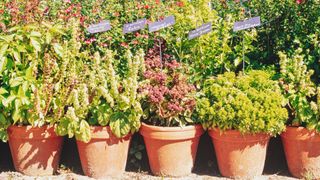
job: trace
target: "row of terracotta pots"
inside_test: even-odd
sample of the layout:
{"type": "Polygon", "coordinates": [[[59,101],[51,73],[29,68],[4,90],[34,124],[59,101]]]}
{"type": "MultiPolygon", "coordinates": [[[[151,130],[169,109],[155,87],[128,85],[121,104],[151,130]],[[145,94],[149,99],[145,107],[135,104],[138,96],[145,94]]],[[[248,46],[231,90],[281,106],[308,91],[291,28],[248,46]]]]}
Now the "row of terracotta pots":
{"type": "MultiPolygon", "coordinates": [[[[140,132],[144,138],[149,159],[149,163],[153,174],[161,176],[182,176],[191,173],[194,163],[200,137],[204,132],[200,125],[190,126],[182,128],[178,127],[159,127],[143,124],[140,130],[140,132]]],[[[8,130],[10,147],[15,169],[20,172],[27,175],[46,175],[51,174],[57,170],[63,141],[63,138],[56,135],[53,127],[46,126],[39,128],[32,128],[28,126],[11,126],[8,130]]],[[[222,132],[217,129],[208,131],[213,142],[218,162],[218,166],[222,175],[228,177],[249,177],[261,175],[263,171],[266,155],[266,151],[270,137],[266,134],[244,135],[234,130],[222,132]]],[[[124,173],[131,136],[131,134],[121,139],[117,138],[113,135],[108,127],[92,127],[92,138],[89,143],[77,142],[82,168],[85,175],[96,178],[102,178],[108,176],[118,176],[124,173]]],[[[304,128],[300,128],[288,127],[286,132],[281,135],[288,164],[289,170],[293,176],[300,178],[307,175],[316,178],[320,178],[320,136],[313,131],[309,131],[304,128]]]]}

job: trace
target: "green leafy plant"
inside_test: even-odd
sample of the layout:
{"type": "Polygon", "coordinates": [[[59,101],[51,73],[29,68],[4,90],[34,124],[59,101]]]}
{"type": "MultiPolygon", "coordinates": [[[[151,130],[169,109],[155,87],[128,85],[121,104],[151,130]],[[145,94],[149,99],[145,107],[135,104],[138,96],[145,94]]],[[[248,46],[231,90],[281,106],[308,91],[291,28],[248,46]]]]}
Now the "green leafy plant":
{"type": "Polygon", "coordinates": [[[288,101],[289,119],[288,124],[294,126],[302,126],[320,131],[320,125],[319,121],[320,89],[316,87],[315,83],[311,81],[311,77],[315,71],[308,69],[304,60],[304,56],[301,48],[297,49],[292,57],[288,57],[285,53],[279,51],[280,63],[280,69],[281,67],[280,76],[280,83],[283,93],[288,101]]]}
{"type": "Polygon", "coordinates": [[[250,60],[247,55],[256,48],[251,44],[256,40],[257,34],[256,28],[240,32],[233,32],[233,26],[234,22],[247,18],[242,12],[239,4],[233,3],[235,8],[234,11],[229,11],[225,10],[223,14],[219,14],[219,9],[211,9],[222,2],[212,2],[209,0],[194,0],[196,1],[180,0],[181,5],[177,7],[169,9],[172,14],[176,17],[176,23],[174,26],[174,31],[166,34],[165,38],[168,42],[168,46],[180,61],[189,64],[188,72],[191,76],[192,81],[196,82],[199,87],[203,80],[207,77],[228,71],[235,71],[242,67],[242,61],[244,60],[246,64],[251,64],[250,60]],[[212,22],[212,32],[195,39],[191,40],[188,39],[188,32],[207,22],[212,22]],[[208,5],[211,2],[212,7],[208,5]]]}
{"type": "Polygon", "coordinates": [[[90,140],[91,136],[90,131],[90,126],[110,126],[111,131],[119,138],[138,130],[140,126],[140,117],[142,116],[143,112],[139,102],[141,98],[137,91],[139,86],[139,73],[144,67],[143,51],[141,49],[134,57],[129,49],[125,56],[128,66],[128,72],[123,76],[119,76],[116,72],[114,54],[111,50],[107,50],[105,56],[101,57],[97,51],[91,59],[84,59],[80,62],[77,65],[78,70],[82,72],[82,76],[77,77],[77,82],[67,102],[70,104],[65,115],[61,120],[57,128],[58,135],[67,135],[71,137],[75,136],[79,140],[86,142],[90,140]]]}
{"type": "Polygon", "coordinates": [[[271,80],[271,75],[263,71],[251,71],[246,74],[241,73],[237,76],[232,72],[228,72],[206,80],[203,86],[202,93],[203,95],[198,99],[197,108],[197,112],[205,128],[218,128],[222,130],[238,130],[243,133],[261,133],[261,132],[275,135],[281,132],[285,129],[285,123],[288,115],[287,110],[283,107],[285,100],[276,81],[271,80]]]}
{"type": "MultiPolygon", "coordinates": [[[[57,103],[66,96],[65,89],[68,89],[70,84],[64,81],[70,79],[68,69],[59,68],[69,62],[63,57],[65,52],[62,47],[61,42],[65,34],[59,24],[53,25],[47,22],[42,22],[25,25],[17,25],[0,34],[0,44],[1,48],[0,59],[0,69],[1,74],[0,78],[1,88],[1,103],[0,108],[3,109],[1,115],[2,119],[7,119],[2,121],[6,128],[10,124],[41,126],[47,124],[55,124],[59,119],[59,110],[64,109],[63,105],[57,103]]],[[[66,47],[72,41],[66,41],[66,47]]]]}

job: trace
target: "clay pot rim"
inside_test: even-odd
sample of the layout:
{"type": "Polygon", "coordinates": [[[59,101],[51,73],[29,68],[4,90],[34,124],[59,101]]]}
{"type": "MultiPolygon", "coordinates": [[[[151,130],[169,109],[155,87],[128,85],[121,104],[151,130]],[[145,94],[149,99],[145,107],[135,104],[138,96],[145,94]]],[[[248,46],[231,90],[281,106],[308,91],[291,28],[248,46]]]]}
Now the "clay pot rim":
{"type": "Polygon", "coordinates": [[[165,127],[148,125],[144,123],[142,123],[140,130],[139,129],[140,134],[146,138],[161,140],[174,140],[172,141],[186,140],[190,139],[199,138],[204,132],[204,131],[201,125],[194,125],[183,127],[165,127]]]}
{"type": "Polygon", "coordinates": [[[63,138],[63,136],[58,136],[55,131],[55,125],[44,125],[40,127],[35,127],[31,125],[10,125],[7,130],[9,138],[10,141],[10,138],[29,139],[38,139],[57,138],[63,138]]]}
{"type": "Polygon", "coordinates": [[[199,129],[203,129],[202,126],[203,125],[198,124],[185,126],[181,127],[171,127],[159,126],[149,125],[143,122],[141,124],[141,128],[145,128],[149,129],[153,131],[164,132],[176,132],[187,131],[191,131],[199,129]]]}
{"type": "Polygon", "coordinates": [[[310,130],[305,127],[301,126],[287,126],[285,131],[282,133],[281,134],[281,138],[292,139],[307,140],[320,141],[320,133],[316,132],[316,130],[310,130]]]}
{"type": "Polygon", "coordinates": [[[217,140],[230,141],[240,141],[238,140],[250,142],[256,141],[267,140],[269,140],[271,137],[272,136],[264,132],[258,133],[242,133],[238,130],[223,130],[223,131],[218,128],[213,128],[208,130],[208,133],[210,137],[217,140]]]}
{"type": "Polygon", "coordinates": [[[90,124],[91,141],[93,139],[106,139],[113,138],[122,139],[126,139],[132,136],[133,134],[131,132],[125,136],[120,138],[116,137],[112,132],[110,128],[110,126],[99,126],[95,125],[91,126],[90,124]]]}
{"type": "Polygon", "coordinates": [[[35,131],[45,129],[51,129],[55,127],[55,123],[54,125],[46,124],[44,125],[43,125],[39,127],[40,126],[25,125],[11,125],[7,128],[18,129],[29,129],[27,130],[32,129],[35,131]]]}

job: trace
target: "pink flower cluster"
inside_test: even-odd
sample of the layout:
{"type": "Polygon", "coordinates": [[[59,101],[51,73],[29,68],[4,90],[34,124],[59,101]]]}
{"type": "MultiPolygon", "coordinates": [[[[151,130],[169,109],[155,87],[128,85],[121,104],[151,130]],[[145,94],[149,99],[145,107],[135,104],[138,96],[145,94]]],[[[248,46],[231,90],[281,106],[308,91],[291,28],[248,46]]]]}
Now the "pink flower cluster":
{"type": "Polygon", "coordinates": [[[147,92],[148,106],[155,107],[155,112],[160,120],[166,120],[171,117],[176,116],[183,115],[186,110],[192,112],[195,107],[195,100],[193,96],[192,98],[192,93],[195,92],[195,87],[187,82],[187,79],[182,75],[180,67],[181,67],[180,63],[175,60],[172,56],[166,53],[166,45],[164,40],[161,40],[161,46],[162,53],[160,53],[160,48],[159,44],[157,40],[153,48],[149,49],[145,57],[146,70],[144,74],[144,77],[149,80],[149,84],[144,86],[142,90],[143,91],[147,92]],[[160,57],[162,54],[162,58],[160,57]]]}

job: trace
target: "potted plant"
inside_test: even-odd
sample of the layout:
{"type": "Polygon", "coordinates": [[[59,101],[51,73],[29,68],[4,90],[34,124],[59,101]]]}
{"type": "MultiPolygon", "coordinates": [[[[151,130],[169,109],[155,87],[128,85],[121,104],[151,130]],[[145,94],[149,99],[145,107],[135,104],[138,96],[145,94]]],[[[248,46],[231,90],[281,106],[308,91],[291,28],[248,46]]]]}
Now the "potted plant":
{"type": "Polygon", "coordinates": [[[283,93],[288,101],[287,107],[289,112],[289,119],[287,125],[286,131],[281,134],[284,149],[289,170],[292,175],[299,178],[308,177],[315,179],[320,178],[320,137],[319,133],[320,129],[319,117],[320,113],[320,91],[311,80],[313,70],[308,70],[306,64],[304,64],[303,55],[301,55],[302,49],[297,49],[293,57],[289,57],[285,54],[281,52],[279,53],[280,59],[281,77],[280,82],[283,93]]]}
{"type": "Polygon", "coordinates": [[[218,165],[220,172],[223,176],[235,178],[236,177],[244,178],[245,177],[251,177],[261,175],[264,167],[267,147],[270,137],[282,132],[285,128],[285,121],[287,117],[287,113],[286,109],[282,107],[284,100],[276,81],[271,80],[271,76],[267,72],[261,71],[251,71],[246,74],[240,72],[238,76],[232,72],[228,72],[209,79],[203,84],[202,95],[198,100],[197,105],[197,112],[205,129],[209,129],[209,134],[212,139],[217,157],[218,165]]]}
{"type": "Polygon", "coordinates": [[[161,51],[166,52],[165,43],[163,39],[157,39],[153,48],[150,48],[145,58],[146,71],[144,72],[144,76],[147,82],[141,88],[141,92],[146,93],[146,98],[143,103],[143,107],[145,115],[143,121],[140,132],[144,139],[149,159],[149,163],[153,174],[161,176],[182,176],[191,173],[194,163],[200,137],[203,133],[203,128],[199,125],[194,125],[195,121],[190,118],[195,107],[195,87],[188,83],[182,72],[182,64],[178,63],[173,57],[161,51]],[[157,46],[159,40],[162,47],[157,46]]]}
{"type": "Polygon", "coordinates": [[[63,138],[56,135],[54,128],[60,117],[59,112],[64,108],[63,104],[57,103],[66,97],[66,91],[70,90],[69,84],[64,82],[73,79],[68,75],[67,68],[61,70],[60,65],[68,63],[68,59],[62,57],[63,51],[59,41],[64,34],[60,25],[52,25],[45,22],[22,25],[16,25],[8,30],[1,33],[0,37],[1,55],[0,53],[1,65],[1,106],[4,110],[0,116],[3,124],[6,126],[10,125],[7,131],[12,158],[15,169],[23,174],[32,175],[51,175],[56,171],[58,167],[63,140],[63,138]]]}
{"type": "Polygon", "coordinates": [[[77,144],[83,171],[85,175],[95,178],[105,178],[109,176],[119,176],[124,172],[127,158],[130,140],[133,133],[139,129],[140,125],[140,118],[143,113],[140,103],[140,96],[137,91],[139,84],[139,73],[143,68],[143,61],[144,53],[140,49],[134,57],[129,49],[124,57],[127,61],[127,72],[121,76],[116,65],[117,61],[114,54],[111,50],[107,50],[105,56],[101,57],[99,52],[95,52],[94,57],[88,59],[78,64],[78,70],[82,72],[82,77],[78,78],[77,84],[72,92],[69,100],[70,104],[66,113],[59,124],[57,131],[60,135],[68,135],[77,139],[77,144]]]}

